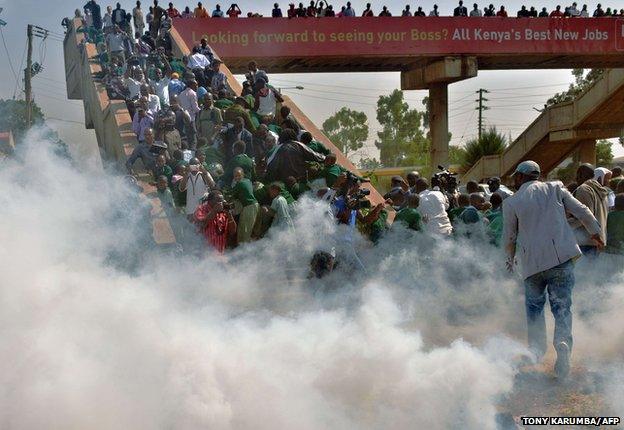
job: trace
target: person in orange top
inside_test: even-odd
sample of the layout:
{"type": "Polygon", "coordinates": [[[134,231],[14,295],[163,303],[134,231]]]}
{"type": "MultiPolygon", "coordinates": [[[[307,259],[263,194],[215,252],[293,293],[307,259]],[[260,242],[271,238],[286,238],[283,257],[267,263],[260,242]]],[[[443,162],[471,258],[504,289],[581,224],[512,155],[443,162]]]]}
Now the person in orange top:
{"type": "Polygon", "coordinates": [[[203,6],[201,2],[199,2],[197,8],[195,8],[194,13],[194,17],[197,18],[209,18],[209,15],[207,11],[203,6]]]}

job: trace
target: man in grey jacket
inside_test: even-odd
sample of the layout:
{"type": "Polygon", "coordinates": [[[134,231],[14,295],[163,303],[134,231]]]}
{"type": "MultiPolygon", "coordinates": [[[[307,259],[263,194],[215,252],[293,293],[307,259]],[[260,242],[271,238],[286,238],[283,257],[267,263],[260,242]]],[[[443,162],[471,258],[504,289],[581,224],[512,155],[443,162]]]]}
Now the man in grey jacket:
{"type": "MultiPolygon", "coordinates": [[[[608,211],[608,190],[594,179],[594,167],[590,164],[582,164],[577,168],[576,178],[578,186],[573,194],[575,198],[588,207],[602,228],[601,237],[602,241],[606,243],[606,230],[608,211]]],[[[586,255],[597,255],[597,248],[591,237],[590,232],[576,219],[571,219],[570,224],[573,229],[582,252],[586,255]]]]}
{"type": "Polygon", "coordinates": [[[590,234],[594,244],[599,247],[604,246],[600,226],[588,208],[575,199],[560,183],[547,183],[539,181],[541,172],[538,164],[532,161],[524,161],[518,165],[513,175],[517,192],[503,201],[504,230],[502,242],[507,255],[507,268],[512,271],[517,257],[524,281],[529,348],[541,359],[547,349],[544,309],[547,290],[552,313],[555,319],[554,346],[558,357],[554,368],[558,377],[564,378],[569,373],[569,358],[572,345],[571,327],[572,323],[571,305],[574,282],[573,260],[579,257],[581,253],[573,232],[566,219],[566,212],[571,214],[580,221],[590,234]]]}

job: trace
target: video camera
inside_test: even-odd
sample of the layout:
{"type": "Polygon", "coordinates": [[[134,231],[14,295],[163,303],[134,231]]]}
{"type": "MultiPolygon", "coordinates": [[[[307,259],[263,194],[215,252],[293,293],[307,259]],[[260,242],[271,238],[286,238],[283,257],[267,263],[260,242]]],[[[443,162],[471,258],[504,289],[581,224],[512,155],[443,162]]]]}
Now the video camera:
{"type": "Polygon", "coordinates": [[[431,187],[439,187],[441,191],[454,195],[456,191],[459,184],[458,175],[449,171],[448,169],[441,165],[437,168],[441,171],[434,174],[431,179],[431,187]]]}
{"type": "Polygon", "coordinates": [[[371,207],[370,201],[366,197],[370,195],[370,189],[361,188],[355,193],[348,196],[347,205],[351,210],[357,210],[371,207]]]}
{"type": "Polygon", "coordinates": [[[457,190],[459,183],[456,173],[453,173],[443,166],[439,165],[440,172],[435,173],[431,180],[431,187],[438,187],[448,200],[450,209],[457,207],[457,190]]]}

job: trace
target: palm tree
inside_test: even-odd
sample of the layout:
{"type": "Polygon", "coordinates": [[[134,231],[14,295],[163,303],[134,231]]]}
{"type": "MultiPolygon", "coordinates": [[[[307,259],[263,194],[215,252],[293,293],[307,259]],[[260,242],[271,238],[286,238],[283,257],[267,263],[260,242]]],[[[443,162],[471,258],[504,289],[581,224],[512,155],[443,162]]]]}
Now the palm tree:
{"type": "Polygon", "coordinates": [[[466,170],[470,169],[478,160],[484,156],[501,154],[505,149],[507,145],[507,140],[504,135],[498,133],[495,127],[491,127],[487,131],[483,132],[480,139],[472,139],[466,143],[462,159],[462,168],[466,170]]]}

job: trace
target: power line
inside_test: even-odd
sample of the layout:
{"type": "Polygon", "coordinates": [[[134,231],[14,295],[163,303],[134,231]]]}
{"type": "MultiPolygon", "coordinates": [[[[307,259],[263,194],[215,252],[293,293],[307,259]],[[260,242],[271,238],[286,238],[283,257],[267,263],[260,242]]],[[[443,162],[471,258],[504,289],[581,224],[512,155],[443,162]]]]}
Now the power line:
{"type": "Polygon", "coordinates": [[[10,68],[13,75],[16,81],[19,79],[17,74],[14,68],[10,53],[7,47],[3,31],[2,32],[2,28],[0,25],[0,35],[2,39],[2,41],[7,57],[10,68]]]}
{"type": "Polygon", "coordinates": [[[483,93],[489,93],[489,91],[482,88],[475,92],[479,95],[479,98],[477,99],[478,105],[477,109],[479,113],[478,120],[478,133],[479,139],[480,141],[482,136],[483,130],[483,111],[490,109],[483,103],[489,100],[483,97],[483,93]]]}
{"type": "MultiPolygon", "coordinates": [[[[27,43],[26,41],[24,48],[22,56],[20,63],[19,70],[22,70],[26,56],[27,48],[27,43]]],[[[18,87],[21,91],[22,90],[21,86],[18,85],[20,81],[18,77],[15,82],[15,86],[13,96],[14,100],[15,99],[18,87]]]]}

